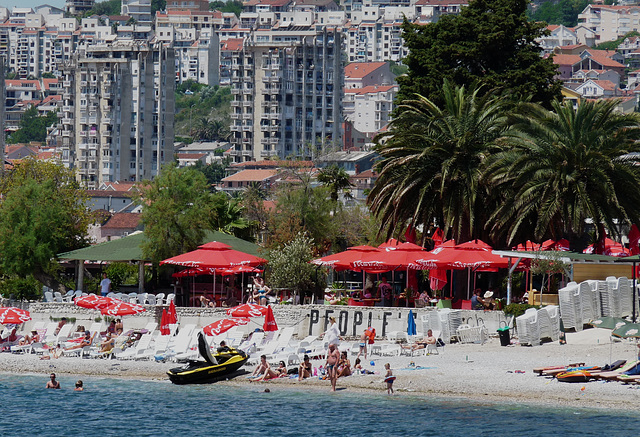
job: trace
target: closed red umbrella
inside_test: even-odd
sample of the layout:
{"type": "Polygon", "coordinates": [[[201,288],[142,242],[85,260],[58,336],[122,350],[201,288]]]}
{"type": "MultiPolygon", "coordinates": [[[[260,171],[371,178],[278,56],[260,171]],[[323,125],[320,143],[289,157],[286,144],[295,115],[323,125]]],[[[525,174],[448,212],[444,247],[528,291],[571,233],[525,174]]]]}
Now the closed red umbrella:
{"type": "Polygon", "coordinates": [[[203,330],[206,335],[213,336],[218,335],[227,331],[233,327],[238,326],[245,325],[249,323],[249,319],[245,318],[239,318],[234,318],[222,319],[212,323],[204,327],[203,330]]]}
{"type": "Polygon", "coordinates": [[[161,335],[168,335],[170,334],[170,330],[169,326],[168,315],[167,310],[163,308],[160,326],[160,331],[161,335]]]}
{"type": "MultiPolygon", "coordinates": [[[[429,272],[430,288],[433,290],[441,290],[448,283],[447,274],[447,269],[431,269],[429,272]]],[[[444,236],[443,231],[439,228],[437,228],[433,235],[432,239],[434,243],[434,249],[438,248],[444,245],[456,246],[454,240],[450,240],[447,242],[443,241],[444,236]]]]}
{"type": "Polygon", "coordinates": [[[169,309],[167,313],[168,315],[168,320],[169,324],[174,324],[178,323],[177,317],[177,313],[175,305],[173,300],[171,300],[169,305],[169,309]]]}
{"type": "Polygon", "coordinates": [[[20,308],[12,307],[0,307],[0,324],[6,325],[7,324],[22,324],[32,319],[29,312],[20,308]]]}
{"type": "Polygon", "coordinates": [[[264,322],[263,329],[265,332],[272,331],[277,331],[278,329],[277,323],[276,323],[271,306],[268,306],[267,309],[267,313],[266,313],[264,322]]]}
{"type": "Polygon", "coordinates": [[[120,301],[116,301],[110,305],[101,309],[101,314],[105,315],[114,316],[119,316],[132,315],[140,313],[146,311],[144,307],[140,305],[127,302],[120,301]]]}
{"type": "Polygon", "coordinates": [[[268,310],[267,307],[255,304],[247,303],[231,308],[227,309],[227,315],[234,317],[260,317],[266,315],[268,310]]]}
{"type": "Polygon", "coordinates": [[[639,247],[640,239],[640,231],[637,226],[633,224],[628,234],[629,244],[631,255],[636,255],[640,254],[640,245],[639,247]]]}

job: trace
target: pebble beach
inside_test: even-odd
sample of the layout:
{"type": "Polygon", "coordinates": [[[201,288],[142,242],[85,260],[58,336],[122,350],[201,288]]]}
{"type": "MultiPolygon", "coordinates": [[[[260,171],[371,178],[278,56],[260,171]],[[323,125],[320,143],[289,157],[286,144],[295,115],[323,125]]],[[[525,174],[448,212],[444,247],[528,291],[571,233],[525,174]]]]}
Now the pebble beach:
{"type": "MultiPolygon", "coordinates": [[[[576,406],[594,408],[640,409],[640,386],[628,385],[616,382],[563,383],[533,374],[533,368],[581,362],[591,365],[603,365],[619,359],[634,360],[637,354],[636,343],[629,341],[610,342],[608,330],[590,329],[582,332],[567,334],[568,344],[549,343],[534,347],[515,345],[502,347],[495,337],[484,344],[452,344],[440,349],[439,355],[426,355],[384,357],[376,356],[363,360],[364,368],[378,373],[371,375],[355,375],[338,379],[337,389],[386,391],[386,385],[382,381],[383,365],[388,362],[397,378],[394,384],[396,395],[432,395],[442,397],[458,397],[489,401],[504,402],[506,398],[513,402],[565,406],[576,406]]],[[[166,371],[180,364],[149,361],[128,361],[66,357],[54,360],[41,360],[35,355],[1,353],[0,368],[4,373],[19,374],[43,374],[43,385],[49,372],[55,372],[60,379],[85,375],[101,377],[167,380],[166,371]]],[[[260,385],[273,390],[279,387],[330,389],[329,381],[320,380],[316,377],[301,381],[285,378],[261,382],[249,382],[246,377],[240,376],[232,380],[217,383],[230,385],[245,384],[260,385]]],[[[314,368],[322,365],[324,361],[314,360],[314,368]]],[[[245,365],[244,370],[253,371],[253,366],[245,365]]],[[[352,365],[355,357],[350,357],[352,365]]]]}

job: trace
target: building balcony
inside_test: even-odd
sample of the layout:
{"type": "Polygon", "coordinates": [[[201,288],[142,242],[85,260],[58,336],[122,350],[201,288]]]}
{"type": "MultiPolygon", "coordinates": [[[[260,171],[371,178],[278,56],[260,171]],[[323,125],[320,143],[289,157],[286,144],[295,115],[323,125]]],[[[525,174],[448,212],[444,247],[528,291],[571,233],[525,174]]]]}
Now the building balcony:
{"type": "Polygon", "coordinates": [[[73,119],[71,118],[62,118],[61,121],[62,124],[67,125],[72,125],[73,123],[73,119]]]}
{"type": "Polygon", "coordinates": [[[263,157],[267,157],[276,156],[277,154],[277,152],[272,150],[263,150],[260,152],[260,156],[263,157]]]}
{"type": "Polygon", "coordinates": [[[65,138],[70,138],[72,135],[72,131],[68,131],[64,130],[63,132],[62,130],[62,137],[65,138]]]}
{"type": "Polygon", "coordinates": [[[231,102],[231,106],[234,107],[240,107],[242,105],[242,101],[238,100],[232,100],[231,102]]]}
{"type": "Polygon", "coordinates": [[[249,100],[245,100],[242,102],[242,106],[247,107],[253,107],[254,102],[249,100]]]}
{"type": "Polygon", "coordinates": [[[253,114],[243,114],[242,117],[243,120],[252,120],[253,118],[253,114]]]}
{"type": "Polygon", "coordinates": [[[251,88],[243,88],[242,92],[244,93],[242,94],[248,95],[252,95],[253,93],[253,89],[251,88]]]}
{"type": "Polygon", "coordinates": [[[239,88],[232,88],[231,90],[231,94],[235,94],[233,95],[239,94],[241,93],[241,89],[239,88]]]}
{"type": "Polygon", "coordinates": [[[242,156],[252,157],[253,156],[253,152],[250,150],[243,150],[242,152],[242,156]]]}
{"type": "Polygon", "coordinates": [[[71,93],[65,91],[62,95],[62,98],[65,100],[69,100],[73,97],[71,97],[71,93]]]}
{"type": "Polygon", "coordinates": [[[242,114],[237,113],[233,113],[231,114],[230,115],[230,116],[232,120],[236,120],[241,119],[242,115],[242,114]]]}
{"type": "Polygon", "coordinates": [[[251,132],[253,130],[253,126],[249,125],[243,125],[242,127],[242,131],[247,132],[251,132]]]}

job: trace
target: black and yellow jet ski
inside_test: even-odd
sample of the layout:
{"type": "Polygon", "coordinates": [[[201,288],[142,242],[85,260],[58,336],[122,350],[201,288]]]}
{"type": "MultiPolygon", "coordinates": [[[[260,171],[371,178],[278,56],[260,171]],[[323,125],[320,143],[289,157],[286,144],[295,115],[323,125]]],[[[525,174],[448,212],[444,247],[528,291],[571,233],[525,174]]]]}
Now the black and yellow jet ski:
{"type": "Polygon", "coordinates": [[[247,361],[248,357],[243,351],[232,348],[227,348],[212,355],[203,333],[199,331],[198,336],[198,349],[201,356],[204,360],[190,360],[185,366],[170,369],[167,373],[172,383],[179,384],[197,384],[214,382],[225,378],[235,372],[247,361]]]}

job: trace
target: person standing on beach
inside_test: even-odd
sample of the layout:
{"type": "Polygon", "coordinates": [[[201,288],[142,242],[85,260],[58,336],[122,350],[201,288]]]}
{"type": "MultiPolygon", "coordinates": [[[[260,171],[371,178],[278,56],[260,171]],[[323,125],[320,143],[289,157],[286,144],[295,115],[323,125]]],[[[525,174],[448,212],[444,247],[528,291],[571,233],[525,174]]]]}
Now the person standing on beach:
{"type": "Polygon", "coordinates": [[[329,378],[331,382],[332,390],[330,391],[336,391],[337,373],[337,367],[340,360],[340,352],[335,344],[329,344],[325,366],[329,378]]]}
{"type": "Polygon", "coordinates": [[[50,389],[59,389],[61,388],[60,383],[56,380],[56,376],[55,373],[51,373],[50,375],[50,379],[47,383],[45,388],[50,389]]]}
{"type": "Polygon", "coordinates": [[[325,340],[330,344],[339,345],[341,340],[339,328],[335,318],[333,317],[329,317],[330,325],[323,335],[325,340]]]}
{"type": "Polygon", "coordinates": [[[106,273],[103,273],[103,278],[101,282],[100,283],[101,291],[101,295],[106,297],[108,293],[111,292],[111,282],[106,273]]]}
{"type": "Polygon", "coordinates": [[[393,388],[393,383],[395,380],[395,378],[390,368],[390,364],[386,363],[384,367],[385,367],[386,372],[384,381],[387,383],[387,392],[388,394],[392,394],[394,393],[393,388]]]}

